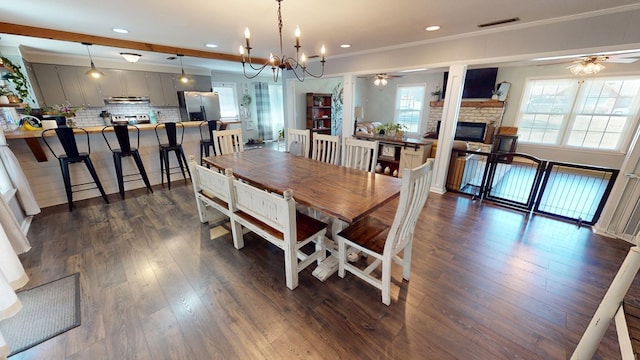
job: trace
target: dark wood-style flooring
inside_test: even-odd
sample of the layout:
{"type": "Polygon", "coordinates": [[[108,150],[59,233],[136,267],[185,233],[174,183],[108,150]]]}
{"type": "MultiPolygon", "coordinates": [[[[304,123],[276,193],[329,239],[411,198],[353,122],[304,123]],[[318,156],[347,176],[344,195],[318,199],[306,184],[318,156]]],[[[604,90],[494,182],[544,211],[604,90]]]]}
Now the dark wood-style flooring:
{"type": "MultiPolygon", "coordinates": [[[[628,250],[628,243],[595,235],[588,229],[539,216],[533,217],[454,194],[430,195],[415,232],[411,281],[403,283],[399,266],[394,268],[391,306],[382,305],[380,292],[352,275],[340,279],[335,275],[322,284],[307,269],[301,274],[299,287],[292,292],[285,287],[282,252],[251,234],[240,251],[233,247],[230,234],[211,240],[209,226],[198,221],[191,186],[178,183],[170,190],[128,193],[125,202],[113,196],[109,205],[98,199],[78,203],[71,214],[64,206],[46,209],[35,218],[28,235],[34,249],[20,257],[31,279],[28,288],[80,271],[82,292],[82,325],[11,358],[14,359],[447,359],[568,359],[628,250]]],[[[595,357],[599,359],[619,359],[617,340],[611,325],[595,357]]],[[[377,212],[380,217],[392,220],[395,202],[377,212]]],[[[629,300],[637,302],[638,287],[635,283],[629,300]]]]}

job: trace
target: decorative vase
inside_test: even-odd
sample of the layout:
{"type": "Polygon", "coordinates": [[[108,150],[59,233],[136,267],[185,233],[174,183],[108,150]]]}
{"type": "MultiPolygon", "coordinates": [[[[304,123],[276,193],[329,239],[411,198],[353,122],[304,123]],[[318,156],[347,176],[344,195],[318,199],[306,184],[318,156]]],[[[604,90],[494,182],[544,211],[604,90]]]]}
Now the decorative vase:
{"type": "Polygon", "coordinates": [[[10,103],[8,97],[6,95],[2,95],[1,97],[0,95],[0,104],[8,104],[10,103]]]}
{"type": "Polygon", "coordinates": [[[389,166],[387,166],[386,168],[385,166],[384,173],[384,174],[388,174],[386,175],[390,174],[391,171],[389,166]]]}
{"type": "Polygon", "coordinates": [[[382,167],[380,163],[377,163],[375,169],[376,172],[378,173],[382,172],[382,167]]]}
{"type": "Polygon", "coordinates": [[[499,98],[497,94],[493,94],[495,95],[492,95],[491,99],[494,100],[498,100],[498,98],[499,98]]]}
{"type": "Polygon", "coordinates": [[[21,100],[17,95],[13,94],[9,95],[7,95],[7,97],[9,101],[9,103],[20,103],[21,101],[21,100]]]}
{"type": "Polygon", "coordinates": [[[395,178],[396,177],[398,176],[398,171],[399,170],[395,169],[392,174],[395,178]]]}

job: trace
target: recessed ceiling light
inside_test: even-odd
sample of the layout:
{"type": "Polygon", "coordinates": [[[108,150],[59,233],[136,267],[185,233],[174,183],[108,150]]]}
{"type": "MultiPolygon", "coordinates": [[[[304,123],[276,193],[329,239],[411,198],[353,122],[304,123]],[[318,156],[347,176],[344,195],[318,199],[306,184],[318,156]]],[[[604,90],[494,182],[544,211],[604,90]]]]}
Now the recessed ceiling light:
{"type": "Polygon", "coordinates": [[[349,44],[341,44],[340,47],[343,48],[349,48],[352,46],[349,44]]]}
{"type": "Polygon", "coordinates": [[[205,44],[206,47],[213,48],[217,48],[218,46],[218,45],[210,43],[205,44]]]}
{"type": "Polygon", "coordinates": [[[436,31],[440,29],[440,26],[436,25],[432,26],[430,26],[425,29],[427,31],[436,31]]]}
{"type": "Polygon", "coordinates": [[[129,31],[125,29],[115,28],[112,30],[115,32],[124,34],[129,33],[129,31]]]}

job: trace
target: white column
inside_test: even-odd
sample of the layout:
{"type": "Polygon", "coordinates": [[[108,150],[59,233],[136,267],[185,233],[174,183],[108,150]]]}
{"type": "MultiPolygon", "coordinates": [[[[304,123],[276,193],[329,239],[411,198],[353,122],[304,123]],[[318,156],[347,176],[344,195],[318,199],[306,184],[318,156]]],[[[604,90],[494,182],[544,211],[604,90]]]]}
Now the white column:
{"type": "Polygon", "coordinates": [[[434,171],[432,180],[431,191],[441,194],[446,193],[446,182],[456,126],[457,125],[463,90],[467,66],[462,64],[456,64],[449,67],[449,72],[446,90],[446,97],[444,100],[442,120],[439,134],[434,166],[434,171]]]}

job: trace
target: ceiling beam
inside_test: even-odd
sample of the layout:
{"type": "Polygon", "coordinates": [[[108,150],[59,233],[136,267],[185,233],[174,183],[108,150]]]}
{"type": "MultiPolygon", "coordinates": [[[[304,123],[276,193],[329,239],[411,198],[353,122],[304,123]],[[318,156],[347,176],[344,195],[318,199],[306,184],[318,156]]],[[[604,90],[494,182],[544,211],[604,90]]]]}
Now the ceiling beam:
{"type": "MultiPolygon", "coordinates": [[[[154,44],[89,35],[76,33],[22,25],[0,22],[0,33],[49,39],[63,41],[82,43],[134,50],[171,54],[181,54],[186,56],[219,60],[239,62],[242,60],[240,55],[233,55],[222,53],[204,51],[154,44]]],[[[268,59],[253,59],[259,63],[266,63],[268,59]]]]}

